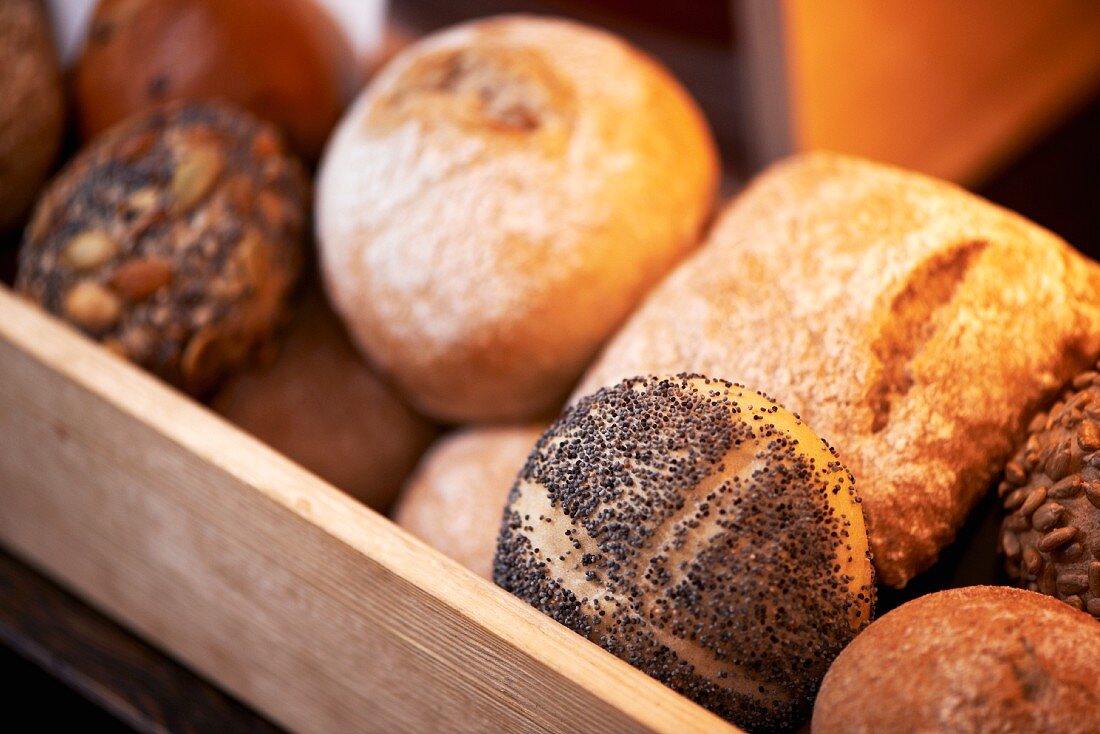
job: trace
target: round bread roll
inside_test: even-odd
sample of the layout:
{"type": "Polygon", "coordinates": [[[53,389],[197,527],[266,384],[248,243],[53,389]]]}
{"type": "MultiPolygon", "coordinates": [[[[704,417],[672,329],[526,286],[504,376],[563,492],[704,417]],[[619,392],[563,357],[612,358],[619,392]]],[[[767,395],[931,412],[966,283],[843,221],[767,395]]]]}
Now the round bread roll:
{"type": "Polygon", "coordinates": [[[1096,663],[1100,658],[1100,623],[1058,601],[1033,592],[1003,587],[976,586],[939,592],[912,600],[875,621],[839,655],[825,678],[813,712],[812,734],[850,734],[894,732],[1073,734],[1095,733],[1100,718],[1100,688],[1097,683],[1096,663]]]}
{"type": "Polygon", "coordinates": [[[319,476],[379,511],[386,511],[435,433],[433,427],[406,407],[365,365],[318,289],[311,289],[297,306],[295,316],[279,342],[277,357],[269,364],[256,367],[230,380],[213,401],[214,408],[228,419],[319,476]]]}
{"type": "Polygon", "coordinates": [[[56,57],[43,7],[39,0],[3,0],[0,4],[0,132],[0,233],[19,224],[42,184],[58,151],[64,124],[64,103],[56,57]]]}
{"type": "Polygon", "coordinates": [[[494,580],[502,587],[688,697],[750,731],[787,730],[807,715],[820,681],[835,656],[869,620],[873,610],[874,580],[863,517],[850,475],[831,448],[795,416],[761,394],[724,381],[684,375],[673,378],[634,378],[580,400],[540,439],[510,495],[494,564],[494,580]]]}
{"type": "Polygon", "coordinates": [[[347,38],[316,0],[100,0],[92,20],[87,44],[77,62],[72,79],[79,121],[86,136],[96,135],[121,120],[170,100],[225,99],[282,128],[299,154],[316,161],[327,138],[360,83],[359,67],[347,38]]]}
{"type": "Polygon", "coordinates": [[[275,129],[225,104],[176,104],[124,122],[84,149],[54,180],[39,201],[23,241],[16,284],[22,293],[109,347],[192,394],[205,394],[225,375],[245,362],[254,348],[264,344],[281,318],[286,297],[300,270],[308,191],[301,165],[286,153],[275,129]]]}
{"type": "Polygon", "coordinates": [[[1094,369],[1082,372],[1049,411],[1035,415],[1029,426],[1027,439],[1005,467],[1004,478],[997,488],[1005,512],[1000,540],[1008,574],[1018,585],[1056,597],[1100,619],[1100,373],[1094,369]]]}
{"type": "Polygon", "coordinates": [[[470,428],[458,431],[442,439],[430,449],[402,492],[394,513],[397,524],[481,576],[491,580],[493,561],[501,519],[509,491],[545,426],[522,426],[470,428]]]}
{"type": "Polygon", "coordinates": [[[606,33],[561,20],[507,17],[466,24],[428,38],[399,54],[363,94],[338,129],[322,163],[317,192],[317,225],[323,269],[331,299],[362,349],[422,411],[446,421],[532,420],[557,406],[596,351],[658,279],[693,246],[711,208],[718,172],[714,144],[700,112],[684,90],[658,64],[606,33]]]}

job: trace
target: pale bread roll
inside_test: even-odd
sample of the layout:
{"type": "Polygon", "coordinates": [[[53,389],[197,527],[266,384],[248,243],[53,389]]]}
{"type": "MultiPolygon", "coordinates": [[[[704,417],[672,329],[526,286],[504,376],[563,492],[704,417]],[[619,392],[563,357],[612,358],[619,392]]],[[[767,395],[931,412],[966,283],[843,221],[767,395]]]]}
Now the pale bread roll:
{"type": "Polygon", "coordinates": [[[710,211],[717,180],[717,158],[712,138],[695,103],[662,67],[612,35],[565,21],[527,17],[504,17],[462,25],[420,41],[393,60],[355,104],[332,139],[322,165],[317,192],[317,226],[323,268],[329,295],[361,348],[421,410],[446,421],[528,420],[555,409],[598,349],[656,281],[692,247],[710,211]]]}
{"type": "Polygon", "coordinates": [[[577,397],[631,375],[695,371],[756,386],[782,402],[833,442],[861,488],[879,580],[898,587],[932,564],[1000,470],[1035,408],[1100,352],[1100,269],[1046,230],[948,184],[903,171],[836,155],[820,153],[796,157],[773,168],[750,185],[721,216],[705,245],[657,288],[610,344],[576,391],[577,397]]]}
{"type": "Polygon", "coordinates": [[[486,579],[492,580],[492,565],[505,504],[508,494],[545,426],[478,427],[461,430],[439,440],[427,453],[403,490],[394,512],[394,519],[401,526],[437,549],[486,579]]]}

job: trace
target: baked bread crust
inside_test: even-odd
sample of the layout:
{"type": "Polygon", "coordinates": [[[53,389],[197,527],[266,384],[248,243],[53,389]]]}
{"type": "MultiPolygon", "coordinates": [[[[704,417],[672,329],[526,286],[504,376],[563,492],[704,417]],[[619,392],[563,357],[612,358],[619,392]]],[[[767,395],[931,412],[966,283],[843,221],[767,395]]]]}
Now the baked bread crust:
{"type": "Polygon", "coordinates": [[[293,305],[293,318],[277,342],[277,353],[269,363],[253,366],[228,380],[212,402],[217,412],[311,471],[378,511],[386,511],[434,436],[435,428],[400,402],[392,390],[372,372],[350,342],[340,322],[326,304],[319,288],[311,284],[303,298],[293,305]]]}
{"type": "Polygon", "coordinates": [[[777,398],[835,444],[860,486],[879,580],[898,588],[932,564],[1003,465],[1037,407],[1100,352],[1100,269],[1042,228],[948,184],[884,166],[827,153],[813,153],[783,162],[754,181],[721,216],[705,245],[657,288],[610,344],[574,394],[580,396],[634,374],[694,371],[751,384],[777,398]]]}
{"type": "Polygon", "coordinates": [[[545,429],[544,425],[469,427],[444,437],[431,447],[402,491],[394,511],[395,522],[433,547],[488,580],[492,580],[492,569],[500,525],[509,492],[532,450],[545,429]]]}
{"type": "Polygon", "coordinates": [[[1100,657],[1100,623],[1058,601],[1036,593],[1011,588],[980,586],[944,591],[920,597],[874,621],[836,659],[825,678],[815,704],[812,734],[876,734],[880,732],[954,732],[970,734],[1025,732],[1032,734],[1084,734],[1095,732],[1100,716],[1100,693],[1096,679],[1096,662],[1100,657]]]}
{"type": "Polygon", "coordinates": [[[595,353],[663,274],[694,245],[712,206],[717,179],[717,158],[711,136],[694,102],[665,70],[613,36],[569,22],[531,17],[503,17],[459,26],[419,42],[392,61],[349,112],[329,145],[318,182],[317,223],[322,264],[329,296],[362,349],[421,411],[447,421],[525,421],[557,408],[595,353]]]}
{"type": "Polygon", "coordinates": [[[0,123],[0,233],[20,223],[41,186],[58,151],[64,126],[64,102],[59,69],[44,8],[38,0],[4,0],[0,5],[0,123]]]}

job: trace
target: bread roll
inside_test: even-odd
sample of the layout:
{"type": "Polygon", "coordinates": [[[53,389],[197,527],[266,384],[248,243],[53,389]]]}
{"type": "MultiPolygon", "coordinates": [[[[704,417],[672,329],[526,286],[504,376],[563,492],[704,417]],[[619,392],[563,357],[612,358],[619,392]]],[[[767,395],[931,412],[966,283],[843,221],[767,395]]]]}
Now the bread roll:
{"type": "Polygon", "coordinates": [[[20,224],[57,155],[64,126],[64,103],[57,61],[44,8],[39,0],[3,0],[0,4],[0,234],[20,224]]]}
{"type": "Polygon", "coordinates": [[[245,363],[254,349],[264,344],[280,321],[288,294],[299,273],[307,212],[307,184],[300,162],[287,153],[276,130],[232,106],[208,103],[177,103],[125,121],[86,147],[54,178],[37,205],[21,251],[16,283],[19,291],[112,349],[194,395],[206,394],[226,375],[245,363]]]}
{"type": "Polygon", "coordinates": [[[1100,623],[1047,596],[1017,589],[979,586],[944,591],[917,598],[876,620],[839,655],[826,675],[814,708],[812,734],[865,734],[923,732],[970,734],[1093,734],[1100,722],[1100,688],[1097,683],[1096,664],[1100,657],[1100,623]]]}
{"type": "Polygon", "coordinates": [[[347,38],[326,11],[312,0],[100,0],[92,19],[87,44],[75,66],[73,84],[76,107],[84,135],[94,136],[121,120],[171,100],[221,99],[232,102],[281,127],[299,154],[316,161],[329,134],[361,82],[358,64],[347,38]]]}
{"type": "Polygon", "coordinates": [[[402,404],[362,361],[318,289],[311,289],[297,306],[295,316],[279,342],[277,355],[272,363],[256,367],[231,380],[218,394],[212,404],[222,415],[329,482],[379,511],[387,511],[400,487],[435,434],[433,427],[402,404]]]}
{"type": "Polygon", "coordinates": [[[1100,619],[1100,373],[1093,369],[1077,375],[1068,389],[1049,410],[1036,414],[1029,424],[1028,437],[1005,468],[1003,481],[997,486],[1004,510],[1000,541],[1009,577],[1021,586],[1053,596],[1100,619]]]}
{"type": "Polygon", "coordinates": [[[492,580],[492,563],[507,495],[545,427],[540,425],[521,426],[468,428],[451,434],[437,442],[425,456],[402,492],[394,513],[397,524],[486,579],[492,580]]]}
{"type": "Polygon", "coordinates": [[[1094,359],[1100,348],[1100,269],[1046,230],[950,185],[892,168],[819,152],[795,158],[773,168],[749,186],[721,216],[705,245],[660,285],[614,339],[575,392],[578,396],[631,375],[691,370],[749,383],[775,396],[833,442],[856,478],[864,504],[880,581],[898,587],[932,564],[999,471],[1038,405],[1094,359]]]}
{"type": "Polygon", "coordinates": [[[317,194],[317,227],[327,291],[360,346],[422,411],[446,421],[528,420],[556,409],[593,354],[649,289],[695,242],[711,206],[717,178],[716,152],[706,124],[686,92],[657,64],[611,35],[566,21],[507,16],[464,25],[427,38],[401,53],[368,88],[338,129],[323,161],[317,194]]]}
{"type": "Polygon", "coordinates": [[[815,691],[833,658],[871,618],[875,587],[864,522],[850,476],[833,450],[804,423],[760,393],[727,382],[682,374],[674,378],[634,378],[585,398],[561,417],[538,442],[509,497],[494,565],[494,580],[505,589],[681,693],[752,732],[793,729],[809,711],[815,691]]]}

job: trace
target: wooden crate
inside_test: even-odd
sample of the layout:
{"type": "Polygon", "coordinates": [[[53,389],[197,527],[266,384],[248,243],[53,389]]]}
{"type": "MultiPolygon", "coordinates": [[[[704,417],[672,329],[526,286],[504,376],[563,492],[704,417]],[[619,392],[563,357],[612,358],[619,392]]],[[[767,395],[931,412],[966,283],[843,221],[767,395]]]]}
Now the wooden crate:
{"type": "Polygon", "coordinates": [[[289,729],[307,731],[737,732],[730,725],[444,557],[378,515],[167,386],[0,287],[0,544],[289,729]]]}

